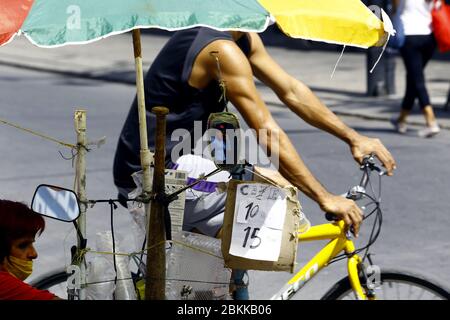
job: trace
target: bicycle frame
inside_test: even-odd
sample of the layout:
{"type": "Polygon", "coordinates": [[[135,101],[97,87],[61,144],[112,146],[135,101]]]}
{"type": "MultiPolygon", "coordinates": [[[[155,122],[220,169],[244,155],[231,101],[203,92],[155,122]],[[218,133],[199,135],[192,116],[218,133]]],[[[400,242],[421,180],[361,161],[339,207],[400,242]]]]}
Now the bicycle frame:
{"type": "Polygon", "coordinates": [[[303,286],[323,269],[335,257],[342,251],[346,253],[348,257],[347,267],[351,285],[358,299],[363,300],[367,299],[360,282],[358,274],[358,265],[363,261],[358,255],[354,254],[355,246],[353,242],[347,234],[345,230],[345,224],[342,220],[338,222],[313,226],[306,232],[298,235],[299,242],[325,240],[330,239],[331,241],[320,251],[293,277],[286,284],[280,291],[271,298],[273,300],[285,300],[300,290],[303,286]]]}

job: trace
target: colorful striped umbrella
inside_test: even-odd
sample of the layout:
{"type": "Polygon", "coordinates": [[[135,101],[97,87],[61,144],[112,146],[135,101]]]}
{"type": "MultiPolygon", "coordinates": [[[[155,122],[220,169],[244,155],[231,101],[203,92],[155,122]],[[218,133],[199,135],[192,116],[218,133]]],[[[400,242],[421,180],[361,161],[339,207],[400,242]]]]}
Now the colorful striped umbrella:
{"type": "Polygon", "coordinates": [[[0,0],[0,45],[4,44],[12,39],[15,34],[24,34],[35,45],[43,47],[52,47],[70,44],[91,42],[115,34],[139,28],[158,28],[172,31],[202,25],[221,30],[236,30],[260,32],[265,31],[273,16],[282,30],[289,36],[293,37],[368,48],[367,47],[384,44],[386,40],[386,32],[384,24],[359,0],[193,0],[48,0],[0,0]]]}

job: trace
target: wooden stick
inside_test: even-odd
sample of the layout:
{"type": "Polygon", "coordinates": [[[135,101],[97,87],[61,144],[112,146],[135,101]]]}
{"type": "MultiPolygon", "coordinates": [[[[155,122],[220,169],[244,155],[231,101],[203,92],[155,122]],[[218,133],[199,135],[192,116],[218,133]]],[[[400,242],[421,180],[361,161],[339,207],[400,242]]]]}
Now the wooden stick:
{"type": "MultiPolygon", "coordinates": [[[[80,201],[80,215],[77,221],[81,235],[86,239],[86,214],[87,208],[86,185],[86,155],[87,151],[86,146],[87,146],[86,127],[86,110],[76,110],[74,116],[74,124],[77,137],[76,177],[75,186],[77,195],[80,201]]],[[[81,287],[79,295],[79,300],[85,300],[86,296],[85,297],[86,270],[84,261],[80,261],[79,267],[81,274],[81,287]]],[[[81,243],[78,243],[78,248],[81,248],[81,243]]]]}
{"type": "Polygon", "coordinates": [[[146,300],[161,300],[165,299],[165,284],[166,270],[165,265],[166,261],[165,248],[165,233],[164,216],[165,212],[163,204],[154,198],[165,194],[165,149],[166,127],[166,116],[169,112],[168,108],[160,107],[155,107],[151,111],[156,114],[156,129],[155,152],[155,164],[153,176],[153,185],[150,217],[147,232],[147,247],[151,248],[147,253],[147,265],[145,294],[146,300]]]}
{"type": "MultiPolygon", "coordinates": [[[[145,204],[145,210],[147,218],[147,247],[152,248],[147,254],[145,297],[146,300],[165,300],[165,248],[164,207],[158,202],[153,200],[150,204],[145,204]]],[[[143,172],[143,192],[142,197],[144,201],[149,199],[152,192],[152,185],[150,179],[150,167],[153,160],[153,155],[148,148],[144,80],[142,62],[142,50],[141,45],[140,30],[133,30],[133,42],[136,72],[136,80],[139,118],[139,126],[141,149],[140,153],[141,165],[143,172]]],[[[165,136],[165,116],[169,111],[165,108],[160,109],[156,109],[157,115],[157,135],[156,145],[159,162],[155,166],[153,190],[153,194],[159,194],[164,191],[164,178],[165,136]]]]}
{"type": "Polygon", "coordinates": [[[141,165],[143,172],[143,182],[144,198],[148,197],[151,192],[150,169],[151,164],[153,161],[153,156],[148,147],[147,127],[146,118],[146,109],[145,100],[144,81],[142,59],[142,53],[140,37],[140,30],[133,30],[133,43],[135,60],[137,93],[138,103],[139,126],[141,149],[140,153],[141,165]]]}

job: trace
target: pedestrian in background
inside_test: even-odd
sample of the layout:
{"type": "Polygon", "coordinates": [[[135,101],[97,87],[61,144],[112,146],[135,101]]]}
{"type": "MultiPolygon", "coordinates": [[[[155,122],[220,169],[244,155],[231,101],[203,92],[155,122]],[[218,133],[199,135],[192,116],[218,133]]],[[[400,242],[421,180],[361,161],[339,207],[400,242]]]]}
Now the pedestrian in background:
{"type": "MultiPolygon", "coordinates": [[[[380,47],[374,47],[368,48],[367,53],[366,65],[367,69],[367,96],[382,96],[393,95],[396,93],[395,82],[395,74],[397,50],[388,46],[385,50],[380,47]],[[378,60],[378,63],[372,71],[372,69],[378,60]],[[380,55],[382,55],[381,59],[379,61],[380,55]]],[[[392,15],[392,0],[363,0],[363,3],[367,6],[381,19],[381,9],[385,10],[390,15],[392,15]]]]}
{"type": "Polygon", "coordinates": [[[407,129],[406,120],[412,109],[417,97],[425,118],[426,124],[426,128],[419,131],[419,136],[424,137],[432,137],[440,132],[440,128],[437,122],[426,86],[425,79],[424,70],[427,64],[433,55],[437,45],[432,28],[432,18],[431,11],[433,7],[433,0],[393,0],[394,14],[399,15],[404,30],[405,40],[403,45],[400,50],[406,69],[406,90],[401,107],[401,111],[399,117],[391,120],[399,133],[406,133],[407,129]]]}

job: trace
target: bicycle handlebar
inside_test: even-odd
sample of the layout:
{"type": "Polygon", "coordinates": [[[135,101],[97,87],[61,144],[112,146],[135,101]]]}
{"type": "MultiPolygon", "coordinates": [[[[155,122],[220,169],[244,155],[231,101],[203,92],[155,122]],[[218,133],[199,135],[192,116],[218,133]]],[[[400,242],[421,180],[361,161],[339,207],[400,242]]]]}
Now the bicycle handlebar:
{"type": "MultiPolygon", "coordinates": [[[[373,171],[377,171],[380,175],[384,175],[385,171],[383,170],[375,164],[375,155],[371,155],[364,158],[361,165],[360,169],[364,171],[363,175],[360,181],[359,185],[355,186],[348,191],[344,196],[349,199],[353,199],[356,200],[364,193],[366,188],[369,181],[370,173],[373,171]]],[[[335,214],[327,212],[325,215],[326,220],[331,221],[339,221],[335,214]]]]}

